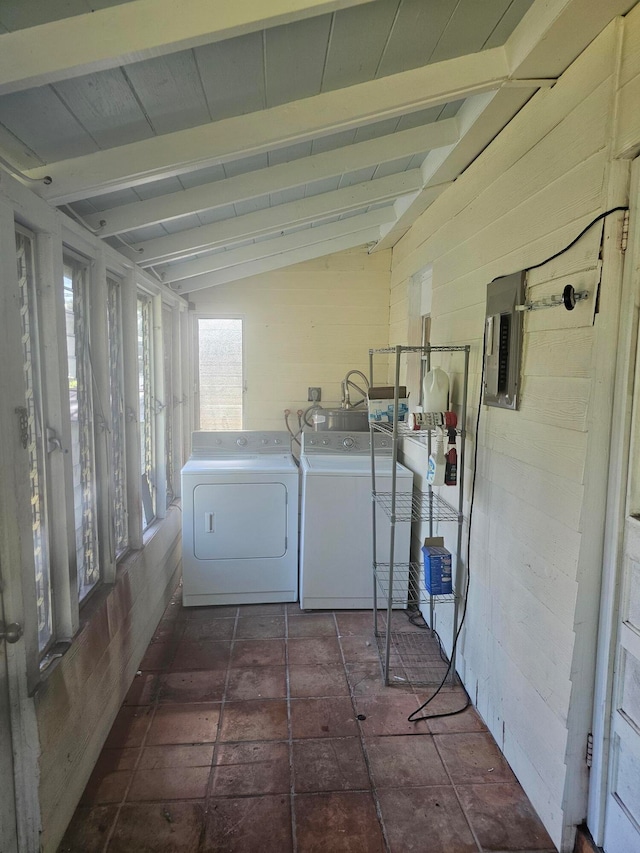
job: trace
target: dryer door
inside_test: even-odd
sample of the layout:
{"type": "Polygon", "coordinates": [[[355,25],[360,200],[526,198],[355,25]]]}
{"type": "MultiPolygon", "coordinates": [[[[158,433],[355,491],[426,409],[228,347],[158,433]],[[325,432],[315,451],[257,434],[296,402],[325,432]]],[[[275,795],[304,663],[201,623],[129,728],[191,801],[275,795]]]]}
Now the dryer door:
{"type": "Polygon", "coordinates": [[[287,551],[287,488],[281,483],[248,483],[199,484],[194,490],[194,541],[196,558],[203,560],[281,558],[287,551]]]}

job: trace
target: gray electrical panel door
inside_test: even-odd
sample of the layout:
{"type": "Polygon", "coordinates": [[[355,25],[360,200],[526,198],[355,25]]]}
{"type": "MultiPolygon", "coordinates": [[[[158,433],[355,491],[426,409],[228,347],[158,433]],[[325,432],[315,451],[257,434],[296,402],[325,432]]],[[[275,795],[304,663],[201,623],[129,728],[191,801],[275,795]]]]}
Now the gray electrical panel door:
{"type": "Polygon", "coordinates": [[[484,404],[511,409],[517,409],[520,380],[520,370],[522,343],[522,311],[517,309],[524,304],[525,272],[519,272],[493,280],[487,287],[486,327],[485,332],[485,363],[484,404]]]}

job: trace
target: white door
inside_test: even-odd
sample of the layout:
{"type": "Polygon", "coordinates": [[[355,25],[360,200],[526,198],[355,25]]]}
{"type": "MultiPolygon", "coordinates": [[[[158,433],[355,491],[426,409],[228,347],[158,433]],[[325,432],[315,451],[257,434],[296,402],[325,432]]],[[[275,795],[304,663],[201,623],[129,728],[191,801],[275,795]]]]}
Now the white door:
{"type": "Polygon", "coordinates": [[[604,563],[594,721],[593,764],[589,795],[588,824],[596,842],[608,853],[640,853],[640,349],[638,345],[640,276],[640,162],[639,158],[633,163],[630,196],[629,237],[624,266],[615,390],[604,563]]]}
{"type": "Polygon", "coordinates": [[[610,748],[611,752],[609,782],[605,812],[604,850],[608,853],[640,853],[640,518],[628,516],[625,525],[624,561],[621,597],[620,619],[614,681],[610,748]]]}
{"type": "MultiPolygon", "coordinates": [[[[12,853],[17,850],[17,833],[13,756],[12,753],[11,726],[9,706],[8,675],[5,642],[0,640],[0,852],[5,853],[12,853]]],[[[3,611],[0,598],[0,617],[3,611]]]]}

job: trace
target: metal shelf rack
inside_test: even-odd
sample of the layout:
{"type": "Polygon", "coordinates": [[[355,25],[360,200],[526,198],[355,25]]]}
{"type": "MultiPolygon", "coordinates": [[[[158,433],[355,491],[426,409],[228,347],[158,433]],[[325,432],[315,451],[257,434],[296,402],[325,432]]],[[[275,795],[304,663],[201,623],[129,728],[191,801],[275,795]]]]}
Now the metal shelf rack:
{"type": "Polygon", "coordinates": [[[447,672],[448,662],[444,661],[434,637],[434,616],[436,604],[447,602],[453,605],[451,656],[449,678],[455,684],[455,639],[457,634],[462,585],[461,549],[463,532],[464,478],[467,402],[470,346],[429,346],[419,347],[401,346],[369,350],[370,384],[374,385],[374,358],[383,355],[394,359],[394,417],[391,423],[371,422],[372,531],[373,535],[373,604],[374,628],[385,685],[410,682],[417,685],[438,684],[447,672]],[[398,492],[396,485],[396,467],[400,443],[408,441],[421,445],[431,452],[432,429],[410,430],[407,424],[398,421],[400,377],[404,357],[410,353],[419,354],[422,366],[420,380],[431,367],[431,356],[435,353],[460,353],[463,359],[463,380],[459,414],[460,450],[458,460],[457,507],[442,498],[429,484],[426,491],[415,491],[411,497],[398,492]],[[435,522],[450,522],[456,525],[457,540],[452,569],[454,591],[452,595],[434,596],[425,591],[421,582],[422,564],[418,562],[394,563],[395,525],[403,521],[428,522],[431,537],[435,522]],[[384,432],[392,438],[392,460],[391,491],[378,492],[376,488],[376,459],[373,432],[384,432]],[[421,601],[429,603],[429,632],[403,631],[394,630],[393,611],[421,601]],[[388,562],[378,562],[376,506],[382,507],[390,526],[390,546],[388,562]],[[386,614],[378,612],[378,597],[386,603],[386,614]]]}

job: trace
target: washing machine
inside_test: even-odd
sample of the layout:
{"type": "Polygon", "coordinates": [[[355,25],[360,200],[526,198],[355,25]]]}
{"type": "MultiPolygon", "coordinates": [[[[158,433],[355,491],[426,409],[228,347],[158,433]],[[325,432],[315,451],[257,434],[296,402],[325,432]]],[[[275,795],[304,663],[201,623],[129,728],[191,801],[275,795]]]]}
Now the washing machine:
{"type": "MultiPolygon", "coordinates": [[[[301,469],[300,604],[302,609],[356,609],[373,607],[373,568],[370,433],[322,432],[303,432],[300,462],[301,469]]],[[[391,438],[376,434],[376,491],[391,491],[391,438]]],[[[390,551],[390,522],[380,507],[376,507],[377,562],[388,562],[390,551]]],[[[396,564],[409,564],[411,522],[398,522],[395,527],[394,560],[396,564]]],[[[397,492],[411,494],[413,489],[413,473],[397,462],[397,492]]],[[[378,597],[378,607],[386,607],[386,601],[378,597]]]]}
{"type": "Polygon", "coordinates": [[[290,450],[290,435],[284,431],[201,431],[192,433],[192,454],[182,471],[183,533],[183,602],[185,606],[282,602],[292,602],[298,599],[298,516],[299,470],[290,450]]]}

